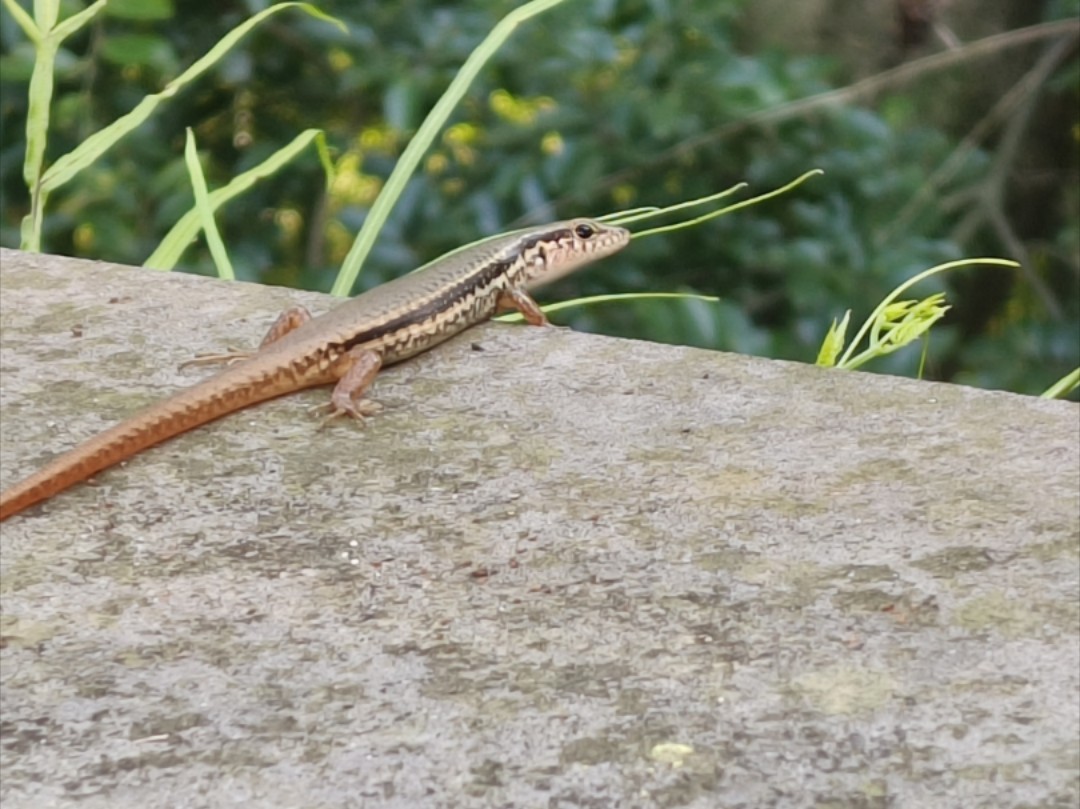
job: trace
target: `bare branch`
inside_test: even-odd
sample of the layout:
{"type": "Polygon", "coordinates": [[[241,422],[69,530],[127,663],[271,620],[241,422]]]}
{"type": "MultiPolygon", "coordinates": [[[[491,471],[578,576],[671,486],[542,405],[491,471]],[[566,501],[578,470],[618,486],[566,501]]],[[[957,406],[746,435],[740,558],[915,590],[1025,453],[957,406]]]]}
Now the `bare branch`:
{"type": "Polygon", "coordinates": [[[738,121],[726,124],[683,141],[664,151],[636,167],[614,173],[590,188],[589,193],[623,183],[646,170],[685,158],[697,149],[750,128],[770,125],[805,116],[809,113],[869,99],[886,89],[911,82],[927,74],[953,67],[957,64],[980,58],[1037,41],[1056,37],[1080,35],[1080,21],[1071,19],[1040,24],[991,36],[907,63],[838,89],[821,93],[754,113],[738,121]]]}

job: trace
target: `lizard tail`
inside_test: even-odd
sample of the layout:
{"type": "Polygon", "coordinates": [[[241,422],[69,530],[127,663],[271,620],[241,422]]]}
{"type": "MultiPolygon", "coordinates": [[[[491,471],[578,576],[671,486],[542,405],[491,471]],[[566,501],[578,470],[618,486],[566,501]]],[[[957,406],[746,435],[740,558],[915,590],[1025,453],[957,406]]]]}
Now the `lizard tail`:
{"type": "Polygon", "coordinates": [[[289,375],[267,373],[258,363],[242,363],[150,406],[141,412],[60,455],[32,475],[0,493],[0,522],[149,447],[250,405],[310,386],[289,375]]]}

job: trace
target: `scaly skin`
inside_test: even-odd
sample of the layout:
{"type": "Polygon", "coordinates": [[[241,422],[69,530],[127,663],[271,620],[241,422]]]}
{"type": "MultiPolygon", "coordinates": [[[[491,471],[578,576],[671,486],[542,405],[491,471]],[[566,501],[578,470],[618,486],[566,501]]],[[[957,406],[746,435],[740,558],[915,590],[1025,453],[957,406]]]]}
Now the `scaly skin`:
{"type": "Polygon", "coordinates": [[[0,522],[149,447],[248,406],[306,388],[335,383],[329,407],[330,417],[346,415],[360,420],[374,409],[363,396],[381,367],[413,357],[504,309],[516,309],[534,326],[548,322],[526,291],[626,247],[630,240],[627,230],[579,218],[508,234],[450,254],[415,272],[381,285],[314,319],[299,307],[283,313],[254,355],[191,387],[153,405],[61,455],[34,474],[0,493],[0,522]]]}

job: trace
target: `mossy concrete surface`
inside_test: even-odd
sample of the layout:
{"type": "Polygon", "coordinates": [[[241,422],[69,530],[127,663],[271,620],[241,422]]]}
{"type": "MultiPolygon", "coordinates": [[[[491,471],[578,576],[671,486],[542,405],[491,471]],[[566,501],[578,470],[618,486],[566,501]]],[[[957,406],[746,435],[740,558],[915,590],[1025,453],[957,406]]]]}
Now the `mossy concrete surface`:
{"type": "MultiPolygon", "coordinates": [[[[546,329],[485,325],[379,377],[372,395],[387,408],[362,430],[343,422],[321,429],[309,410],[327,400],[327,390],[308,391],[250,409],[173,440],[2,524],[0,801],[6,809],[25,807],[764,807],[1075,807],[1080,793],[1080,415],[1075,404],[546,329]]],[[[9,485],[61,450],[206,374],[177,366],[195,354],[255,345],[279,309],[298,301],[326,310],[326,297],[3,250],[0,254],[0,482],[9,485]]]]}

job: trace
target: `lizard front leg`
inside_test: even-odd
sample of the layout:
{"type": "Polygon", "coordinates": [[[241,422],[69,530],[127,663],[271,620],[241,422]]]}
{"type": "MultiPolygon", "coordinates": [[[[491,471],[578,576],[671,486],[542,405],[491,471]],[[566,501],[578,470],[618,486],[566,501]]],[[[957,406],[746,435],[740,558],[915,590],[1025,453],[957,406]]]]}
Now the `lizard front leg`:
{"type": "Polygon", "coordinates": [[[530,325],[539,326],[550,325],[548,320],[538,305],[524,289],[518,288],[510,288],[500,292],[499,296],[496,301],[496,311],[502,311],[515,310],[521,314],[530,325]]]}

